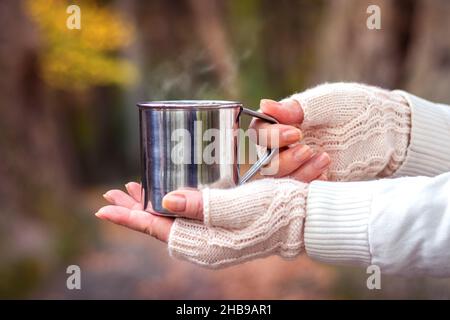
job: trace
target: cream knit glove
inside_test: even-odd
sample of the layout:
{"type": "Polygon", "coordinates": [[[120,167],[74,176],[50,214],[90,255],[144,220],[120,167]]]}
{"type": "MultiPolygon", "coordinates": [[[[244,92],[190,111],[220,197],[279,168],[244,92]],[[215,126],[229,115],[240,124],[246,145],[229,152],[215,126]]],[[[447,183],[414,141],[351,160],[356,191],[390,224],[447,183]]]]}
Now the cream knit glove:
{"type": "Polygon", "coordinates": [[[305,214],[307,191],[307,184],[288,179],[262,179],[231,189],[202,189],[204,206],[204,222],[180,218],[175,219],[169,238],[168,245],[171,256],[185,259],[200,265],[215,268],[237,264],[254,258],[277,254],[286,258],[294,258],[303,251],[303,227],[305,214]]]}
{"type": "Polygon", "coordinates": [[[378,177],[385,177],[390,176],[398,169],[405,159],[409,143],[411,127],[411,113],[409,104],[401,94],[370,86],[353,83],[335,83],[321,85],[290,97],[297,100],[304,110],[304,120],[300,126],[304,135],[304,143],[329,154],[332,161],[328,173],[329,180],[338,181],[363,180],[378,177]]]}

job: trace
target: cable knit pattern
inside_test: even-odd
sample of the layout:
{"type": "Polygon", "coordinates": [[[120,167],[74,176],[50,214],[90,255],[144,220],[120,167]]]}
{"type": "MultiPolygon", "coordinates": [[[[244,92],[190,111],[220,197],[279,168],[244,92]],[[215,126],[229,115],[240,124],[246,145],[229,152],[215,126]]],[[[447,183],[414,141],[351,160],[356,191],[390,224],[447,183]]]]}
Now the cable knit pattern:
{"type": "Polygon", "coordinates": [[[303,241],[303,227],[305,215],[307,188],[306,184],[294,180],[284,179],[265,179],[249,183],[233,189],[203,189],[204,213],[204,223],[187,219],[177,218],[172,227],[169,239],[169,251],[172,256],[188,260],[197,264],[213,268],[222,267],[237,264],[255,258],[275,254],[288,258],[293,258],[300,254],[304,248],[303,241]]]}
{"type": "Polygon", "coordinates": [[[410,137],[411,125],[411,112],[407,101],[401,94],[385,90],[380,88],[353,83],[334,83],[321,85],[290,97],[297,100],[304,110],[304,121],[300,126],[304,134],[304,143],[329,153],[332,160],[328,174],[329,179],[335,181],[365,180],[376,177],[386,177],[392,175],[402,164],[406,156],[410,137]]]}

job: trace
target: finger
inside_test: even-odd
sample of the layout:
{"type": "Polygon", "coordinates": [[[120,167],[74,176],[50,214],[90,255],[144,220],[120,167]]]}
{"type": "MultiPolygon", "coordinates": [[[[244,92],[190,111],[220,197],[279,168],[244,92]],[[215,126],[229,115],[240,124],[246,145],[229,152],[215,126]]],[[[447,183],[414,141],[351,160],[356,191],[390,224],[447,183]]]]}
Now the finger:
{"type": "Polygon", "coordinates": [[[147,212],[138,210],[131,210],[128,208],[112,205],[102,207],[95,215],[99,218],[110,221],[116,224],[121,225],[134,230],[145,233],[167,243],[173,221],[171,218],[153,215],[147,212]]]}
{"type": "Polygon", "coordinates": [[[330,158],[328,154],[323,152],[317,154],[298,169],[289,175],[289,177],[303,182],[310,182],[322,175],[328,168],[330,164],[330,158]]]}
{"type": "Polygon", "coordinates": [[[125,188],[126,188],[129,195],[138,202],[142,201],[141,200],[141,184],[134,182],[130,182],[126,184],[125,183],[125,188]]]}
{"type": "Polygon", "coordinates": [[[198,190],[182,189],[184,190],[177,190],[169,193],[163,198],[162,205],[164,208],[178,215],[193,219],[199,220],[203,220],[203,203],[202,192],[198,190]]]}
{"type": "Polygon", "coordinates": [[[271,148],[276,148],[287,146],[299,142],[302,138],[302,134],[301,130],[290,125],[278,124],[271,124],[263,121],[259,119],[254,119],[250,125],[250,129],[255,131],[253,135],[250,135],[250,138],[256,142],[257,144],[271,148]]]}
{"type": "Polygon", "coordinates": [[[103,196],[106,200],[113,204],[131,209],[141,209],[142,207],[140,203],[136,201],[136,200],[126,193],[120,190],[114,189],[116,190],[111,190],[105,193],[103,196]]]}
{"type": "Polygon", "coordinates": [[[268,99],[262,99],[260,102],[260,108],[262,112],[271,116],[278,120],[280,123],[294,125],[299,125],[303,122],[304,114],[303,110],[298,101],[293,99],[287,99],[280,102],[268,99]]]}
{"type": "Polygon", "coordinates": [[[261,170],[261,174],[264,175],[276,177],[283,177],[290,174],[296,170],[313,156],[313,150],[308,146],[299,144],[293,147],[289,148],[282,151],[273,159],[269,165],[261,170]],[[276,170],[272,170],[273,167],[276,170]]]}

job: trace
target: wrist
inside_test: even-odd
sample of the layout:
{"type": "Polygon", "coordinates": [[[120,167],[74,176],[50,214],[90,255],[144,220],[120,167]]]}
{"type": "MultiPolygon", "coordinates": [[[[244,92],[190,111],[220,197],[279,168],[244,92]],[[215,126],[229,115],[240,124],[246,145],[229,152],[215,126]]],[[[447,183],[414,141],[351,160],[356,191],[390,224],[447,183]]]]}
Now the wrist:
{"type": "Polygon", "coordinates": [[[416,176],[420,175],[429,176],[433,176],[450,171],[450,139],[448,138],[450,134],[450,107],[433,103],[413,95],[404,91],[397,90],[396,93],[400,94],[407,100],[411,110],[411,131],[410,140],[405,160],[398,170],[394,174],[394,176],[416,176]]]}

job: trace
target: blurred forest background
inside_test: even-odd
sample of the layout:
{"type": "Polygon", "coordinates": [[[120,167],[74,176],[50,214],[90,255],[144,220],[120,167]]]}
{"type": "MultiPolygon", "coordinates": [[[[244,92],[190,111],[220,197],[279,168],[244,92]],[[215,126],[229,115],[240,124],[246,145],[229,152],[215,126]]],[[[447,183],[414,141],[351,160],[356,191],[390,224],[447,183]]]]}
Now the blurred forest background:
{"type": "Polygon", "coordinates": [[[324,81],[360,81],[389,88],[401,88],[432,100],[450,103],[450,0],[278,0],[181,0],[173,1],[105,0],[99,1],[1,0],[0,7],[0,298],[307,298],[450,298],[450,280],[418,278],[382,277],[382,290],[369,291],[366,287],[367,274],[361,269],[332,267],[313,262],[305,256],[291,262],[273,257],[218,271],[208,271],[169,258],[165,246],[153,239],[98,220],[92,214],[104,203],[101,196],[108,188],[121,188],[125,182],[139,178],[136,102],[140,100],[198,98],[238,99],[255,108],[262,97],[278,99],[324,81]],[[82,290],[69,291],[66,287],[66,267],[72,264],[80,265],[82,272],[82,290]],[[382,30],[370,30],[366,27],[367,7],[375,3],[381,7],[382,30]],[[70,30],[66,27],[67,7],[72,3],[81,7],[81,30],[70,30]]]}

